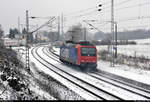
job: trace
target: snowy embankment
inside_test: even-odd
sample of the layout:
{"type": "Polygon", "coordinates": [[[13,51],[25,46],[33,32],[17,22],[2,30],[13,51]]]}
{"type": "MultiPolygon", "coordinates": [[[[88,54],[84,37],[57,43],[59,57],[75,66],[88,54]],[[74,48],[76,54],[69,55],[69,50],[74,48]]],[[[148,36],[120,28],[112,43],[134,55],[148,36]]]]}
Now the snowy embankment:
{"type": "MultiPolygon", "coordinates": [[[[29,52],[30,58],[30,65],[31,75],[29,79],[30,84],[29,85],[30,90],[35,93],[39,96],[37,100],[58,100],[56,99],[61,100],[65,100],[76,99],[74,98],[78,95],[73,94],[75,93],[73,92],[56,80],[50,76],[53,73],[46,73],[51,71],[50,70],[46,70],[47,68],[38,62],[33,56],[31,52],[31,50],[35,47],[31,47],[30,50],[30,54],[29,52]],[[45,68],[46,72],[43,71],[45,68]]],[[[15,49],[18,53],[18,59],[20,59],[24,64],[25,62],[25,48],[21,48],[22,47],[18,48],[15,48],[15,49]]],[[[79,99],[83,99],[81,98],[79,97],[79,99]]],[[[78,100],[77,98],[76,100],[78,100]]]]}
{"type": "MultiPolygon", "coordinates": [[[[130,67],[126,65],[115,65],[115,67],[110,67],[110,62],[106,62],[101,60],[98,61],[98,67],[96,67],[100,70],[104,71],[117,75],[130,79],[140,82],[150,85],[150,71],[143,70],[138,68],[130,67]]],[[[53,53],[59,54],[59,48],[54,48],[54,47],[52,48],[56,51],[53,53]]]]}
{"type": "MultiPolygon", "coordinates": [[[[45,99],[43,95],[39,95],[39,93],[35,93],[38,91],[31,89],[31,85],[32,86],[36,89],[37,88],[33,80],[34,78],[28,72],[24,66],[23,68],[23,62],[22,64],[19,60],[23,60],[21,59],[18,60],[16,54],[13,50],[9,49],[3,48],[0,54],[4,56],[0,56],[1,59],[0,64],[0,100],[30,100],[45,99]]],[[[21,55],[24,56],[23,52],[21,55]]],[[[22,50],[24,49],[22,48],[21,48],[22,50]]],[[[44,94],[46,94],[45,92],[44,94]]]]}
{"type": "MultiPolygon", "coordinates": [[[[36,68],[34,64],[34,63],[31,62],[30,65],[31,74],[29,71],[29,74],[25,68],[25,47],[14,47],[13,50],[15,50],[18,54],[18,59],[22,62],[24,63],[24,68],[21,69],[23,70],[19,70],[24,74],[22,75],[26,78],[23,80],[27,80],[28,87],[30,90],[31,94],[34,94],[34,96],[30,95],[31,97],[35,97],[36,95],[36,99],[34,100],[56,100],[55,98],[48,93],[46,89],[45,90],[42,88],[46,88],[44,84],[42,83],[45,83],[47,80],[40,74],[39,73],[36,69],[35,71],[36,68]]],[[[32,98],[28,99],[21,99],[24,100],[32,100],[32,98]]]]}

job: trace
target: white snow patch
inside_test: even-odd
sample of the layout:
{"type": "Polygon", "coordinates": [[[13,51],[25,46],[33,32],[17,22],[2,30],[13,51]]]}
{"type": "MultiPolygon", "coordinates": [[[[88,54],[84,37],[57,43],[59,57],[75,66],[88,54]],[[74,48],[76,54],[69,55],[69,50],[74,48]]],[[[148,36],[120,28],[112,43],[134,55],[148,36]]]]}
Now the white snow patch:
{"type": "Polygon", "coordinates": [[[134,41],[138,44],[150,44],[150,38],[145,38],[147,39],[137,39],[132,41],[134,41]]]}

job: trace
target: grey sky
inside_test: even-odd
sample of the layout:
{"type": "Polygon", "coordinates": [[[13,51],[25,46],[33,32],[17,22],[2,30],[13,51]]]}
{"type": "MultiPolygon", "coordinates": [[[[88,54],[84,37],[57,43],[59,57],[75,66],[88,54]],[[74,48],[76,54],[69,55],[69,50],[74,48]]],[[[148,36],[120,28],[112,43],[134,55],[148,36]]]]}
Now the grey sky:
{"type": "MultiPolygon", "coordinates": [[[[67,13],[66,19],[65,26],[70,26],[69,23],[75,21],[81,21],[84,19],[97,19],[102,21],[109,20],[110,20],[110,14],[109,9],[110,11],[110,5],[109,5],[111,0],[0,0],[0,11],[1,15],[0,19],[0,23],[2,26],[6,34],[7,32],[8,34],[10,28],[18,27],[18,17],[20,17],[20,22],[23,24],[25,24],[25,11],[28,10],[29,10],[29,15],[32,16],[44,17],[56,15],[57,16],[61,14],[62,12],[66,15],[67,13]],[[96,11],[88,14],[88,15],[80,17],[76,17],[83,13],[87,13],[93,10],[96,10],[96,8],[94,9],[98,4],[102,3],[104,3],[103,8],[107,7],[106,8],[108,9],[101,10],[103,11],[101,13],[96,11]],[[87,11],[76,12],[76,11],[85,10],[87,9],[87,11]],[[92,7],[94,8],[92,9],[88,9],[86,8],[91,8],[92,7]],[[72,13],[71,15],[71,12],[75,12],[77,13],[72,13]],[[74,17],[69,17],[72,16],[74,17]]],[[[135,17],[142,16],[150,16],[149,12],[150,8],[150,4],[145,5],[141,6],[140,5],[134,8],[125,9],[115,12],[115,19],[117,20],[135,17]]],[[[148,2],[150,0],[130,0],[129,2],[121,4],[120,6],[118,5],[117,4],[118,3],[125,1],[126,0],[114,0],[116,4],[116,6],[115,9],[120,8],[137,4],[148,2]]],[[[120,27],[124,25],[128,26],[143,25],[150,25],[150,19],[146,19],[142,20],[134,21],[120,23],[121,26],[120,27]]],[[[39,25],[45,22],[47,20],[37,20],[35,21],[31,21],[30,24],[39,24],[39,25]]],[[[103,30],[110,28],[108,27],[110,26],[102,27],[99,25],[94,25],[96,26],[103,30]]]]}

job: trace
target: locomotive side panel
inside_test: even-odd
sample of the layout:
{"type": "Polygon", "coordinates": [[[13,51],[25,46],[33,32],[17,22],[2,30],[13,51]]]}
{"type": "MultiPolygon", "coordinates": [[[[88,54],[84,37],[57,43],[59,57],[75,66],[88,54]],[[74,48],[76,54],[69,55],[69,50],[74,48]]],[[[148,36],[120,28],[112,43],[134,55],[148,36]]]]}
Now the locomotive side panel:
{"type": "Polygon", "coordinates": [[[68,50],[70,51],[69,54],[69,61],[73,64],[78,64],[78,56],[77,49],[72,47],[68,50]]]}
{"type": "Polygon", "coordinates": [[[77,64],[78,62],[78,60],[77,49],[72,47],[61,47],[60,50],[60,59],[61,61],[65,61],[73,64],[77,64]]]}
{"type": "Polygon", "coordinates": [[[69,55],[69,49],[66,47],[61,47],[60,50],[60,60],[68,61],[69,55]]]}

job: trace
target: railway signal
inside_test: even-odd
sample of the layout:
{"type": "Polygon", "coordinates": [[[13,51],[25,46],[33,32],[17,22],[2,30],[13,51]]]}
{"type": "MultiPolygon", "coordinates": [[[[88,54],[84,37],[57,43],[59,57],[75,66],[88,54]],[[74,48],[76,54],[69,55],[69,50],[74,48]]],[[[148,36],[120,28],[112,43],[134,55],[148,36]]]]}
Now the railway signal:
{"type": "MultiPolygon", "coordinates": [[[[107,52],[110,52],[112,59],[111,57],[111,61],[110,66],[114,67],[114,54],[116,54],[117,53],[117,49],[115,53],[114,52],[113,47],[114,49],[114,0],[111,0],[111,35],[112,33],[111,40],[111,46],[109,47],[108,48],[109,51],[107,52]]],[[[101,7],[97,10],[99,11],[103,10],[101,9],[102,5],[103,4],[99,4],[98,7],[101,7]]]]}
{"type": "MultiPolygon", "coordinates": [[[[99,4],[98,7],[102,7],[102,4],[99,4]]],[[[98,11],[101,11],[103,9],[99,8],[98,11]]]]}

